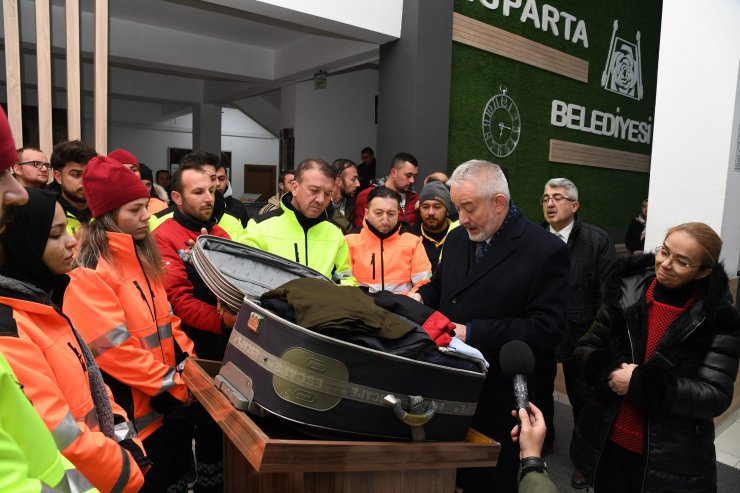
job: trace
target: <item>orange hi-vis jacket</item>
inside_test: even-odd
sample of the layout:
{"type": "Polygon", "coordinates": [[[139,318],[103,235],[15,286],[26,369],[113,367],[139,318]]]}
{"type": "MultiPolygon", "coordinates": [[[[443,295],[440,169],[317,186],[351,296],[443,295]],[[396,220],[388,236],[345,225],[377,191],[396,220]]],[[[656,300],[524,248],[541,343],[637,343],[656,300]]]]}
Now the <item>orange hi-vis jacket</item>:
{"type": "MultiPolygon", "coordinates": [[[[144,481],[144,476],[130,453],[100,431],[83,354],[68,320],[50,305],[4,296],[0,298],[0,332],[0,350],[9,363],[25,393],[50,431],[59,450],[99,491],[132,493],[139,491],[144,481]]],[[[131,438],[132,424],[125,421],[116,426],[116,440],[131,438]]],[[[110,396],[113,413],[127,420],[125,411],[110,396]]]]}
{"type": "Polygon", "coordinates": [[[385,239],[381,239],[372,232],[368,224],[359,233],[346,235],[352,266],[352,272],[360,286],[368,286],[371,293],[385,290],[400,294],[414,292],[421,286],[429,282],[431,278],[431,266],[422,242],[421,238],[409,233],[400,233],[399,229],[385,239]]]}
{"type": "Polygon", "coordinates": [[[116,401],[128,411],[142,440],[147,438],[162,425],[162,416],[154,410],[150,402],[152,397],[167,392],[182,402],[188,401],[188,390],[177,368],[176,345],[182,353],[194,355],[192,342],[180,328],[180,319],[173,315],[162,282],[146,276],[137,255],[132,236],[128,234],[108,232],[109,245],[113,259],[112,264],[101,257],[95,269],[79,267],[70,273],[71,281],[64,298],[64,309],[90,348],[107,381],[112,388],[116,401]]]}

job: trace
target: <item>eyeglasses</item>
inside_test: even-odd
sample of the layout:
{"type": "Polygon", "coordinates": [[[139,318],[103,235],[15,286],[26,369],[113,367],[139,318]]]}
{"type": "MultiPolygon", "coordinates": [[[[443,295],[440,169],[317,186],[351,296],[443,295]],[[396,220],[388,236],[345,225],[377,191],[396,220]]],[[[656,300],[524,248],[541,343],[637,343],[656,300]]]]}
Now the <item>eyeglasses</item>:
{"type": "Polygon", "coordinates": [[[543,196],[541,200],[542,204],[545,204],[552,200],[556,203],[559,203],[565,200],[572,202],[576,201],[561,194],[553,194],[552,196],[546,195],[543,196]]]}
{"type": "Polygon", "coordinates": [[[675,268],[686,270],[694,268],[699,268],[701,265],[693,264],[691,260],[684,257],[677,256],[671,255],[665,245],[661,245],[654,249],[654,253],[657,261],[661,263],[665,262],[666,259],[670,259],[675,268]]]}
{"type": "Polygon", "coordinates": [[[40,169],[44,166],[48,171],[52,168],[51,164],[47,162],[37,161],[27,161],[25,162],[20,162],[17,164],[22,165],[33,165],[35,169],[40,169]]]}

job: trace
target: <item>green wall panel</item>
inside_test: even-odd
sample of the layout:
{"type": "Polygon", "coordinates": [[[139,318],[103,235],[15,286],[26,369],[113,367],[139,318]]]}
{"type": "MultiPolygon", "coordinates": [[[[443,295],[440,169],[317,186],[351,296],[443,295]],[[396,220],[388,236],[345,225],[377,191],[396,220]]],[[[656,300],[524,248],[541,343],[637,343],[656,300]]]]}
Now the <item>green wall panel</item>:
{"type": "MultiPolygon", "coordinates": [[[[555,163],[548,161],[549,139],[555,139],[650,155],[652,145],[550,125],[552,101],[557,100],[586,107],[586,116],[596,110],[651,124],[654,108],[662,3],[631,0],[614,1],[606,0],[573,1],[559,0],[520,2],[521,7],[510,9],[509,16],[503,15],[505,1],[455,0],[456,12],[564,52],[589,62],[589,82],[585,83],[459,43],[453,43],[449,148],[450,169],[469,159],[485,159],[502,165],[507,169],[513,199],[532,220],[543,220],[539,201],[544,183],[550,178],[561,176],[571,179],[579,187],[582,217],[587,221],[608,229],[625,228],[647,195],[649,178],[646,173],[555,163]],[[615,18],[618,22],[617,36],[629,42],[636,42],[636,31],[641,31],[640,64],[642,74],[643,98],[638,100],[608,91],[600,85],[609,52],[615,18]],[[488,149],[483,137],[481,120],[487,101],[499,92],[500,85],[506,86],[509,96],[516,102],[521,118],[521,134],[516,148],[508,157],[495,157],[488,149]],[[521,22],[521,15],[529,3],[535,5],[540,19],[545,4],[585,22],[589,46],[564,39],[564,19],[557,23],[559,36],[536,27],[532,21],[521,22]],[[499,5],[494,11],[482,4],[499,5]]],[[[575,20],[571,26],[571,37],[576,24],[575,20]]]]}

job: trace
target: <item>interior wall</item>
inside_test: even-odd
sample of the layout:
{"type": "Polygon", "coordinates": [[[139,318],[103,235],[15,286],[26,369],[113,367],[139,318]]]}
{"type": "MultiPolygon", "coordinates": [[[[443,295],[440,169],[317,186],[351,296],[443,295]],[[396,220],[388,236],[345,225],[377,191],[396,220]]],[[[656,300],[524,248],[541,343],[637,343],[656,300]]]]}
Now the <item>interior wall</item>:
{"type": "Polygon", "coordinates": [[[378,70],[367,69],[328,77],[326,89],[315,90],[313,80],[305,81],[296,85],[294,130],[295,144],[295,164],[306,158],[320,158],[330,162],[338,158],[347,158],[359,163],[361,149],[367,146],[376,147],[377,126],[375,122],[375,99],[378,92],[378,70]]]}
{"type": "Polygon", "coordinates": [[[740,3],[729,0],[713,0],[704,4],[701,9],[689,9],[692,5],[689,0],[665,2],[658,77],[658,98],[656,104],[655,133],[653,151],[653,168],[650,179],[649,212],[645,246],[654,247],[661,243],[668,227],[691,221],[703,221],[720,234],[724,243],[721,257],[731,277],[738,272],[740,249],[740,140],[740,33],[736,25],[740,15],[740,3]],[[701,96],[698,102],[686,101],[686,93],[698,90],[701,96]],[[691,60],[691,70],[686,70],[685,60],[691,60]]]}
{"type": "MultiPolygon", "coordinates": [[[[109,149],[126,148],[155,171],[167,168],[168,147],[192,148],[192,113],[170,118],[155,120],[151,119],[160,105],[128,101],[119,108],[117,104],[113,105],[114,112],[110,128],[109,149]],[[142,117],[139,122],[132,121],[135,115],[142,117]]],[[[221,149],[232,153],[232,175],[231,179],[235,197],[240,198],[243,193],[243,164],[255,164],[278,165],[279,141],[251,119],[239,111],[231,108],[222,108],[222,132],[221,149]]],[[[88,122],[85,134],[92,135],[92,125],[88,122]]]]}

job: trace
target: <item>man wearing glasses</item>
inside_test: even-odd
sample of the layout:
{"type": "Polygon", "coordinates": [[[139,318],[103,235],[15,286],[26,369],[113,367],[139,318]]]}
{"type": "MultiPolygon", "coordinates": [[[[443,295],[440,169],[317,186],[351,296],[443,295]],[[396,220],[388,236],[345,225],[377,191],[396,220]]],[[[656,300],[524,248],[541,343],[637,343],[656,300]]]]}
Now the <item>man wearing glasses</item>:
{"type": "MultiPolygon", "coordinates": [[[[565,178],[553,178],[546,183],[541,201],[545,222],[544,227],[567,244],[571,257],[567,309],[567,332],[562,342],[555,350],[555,359],[562,363],[567,393],[571,404],[575,424],[590,395],[591,390],[580,370],[573,361],[573,353],[578,341],[589,329],[603,300],[606,276],[615,261],[616,253],[612,239],[605,231],[582,221],[578,214],[579,207],[578,190],[573,182],[565,178]]],[[[540,405],[546,420],[549,435],[544,443],[551,445],[554,438],[552,416],[554,409],[552,395],[557,368],[554,360],[551,365],[537,368],[537,386],[540,405]],[[544,394],[539,391],[544,388],[547,393],[547,402],[544,394]]],[[[585,479],[578,470],[574,470],[570,484],[577,489],[583,489],[588,486],[585,479]]]]}
{"type": "Polygon", "coordinates": [[[51,165],[48,159],[41,149],[29,146],[25,146],[17,150],[18,156],[18,162],[12,166],[13,174],[23,187],[42,188],[46,186],[49,180],[49,176],[51,165]]]}

